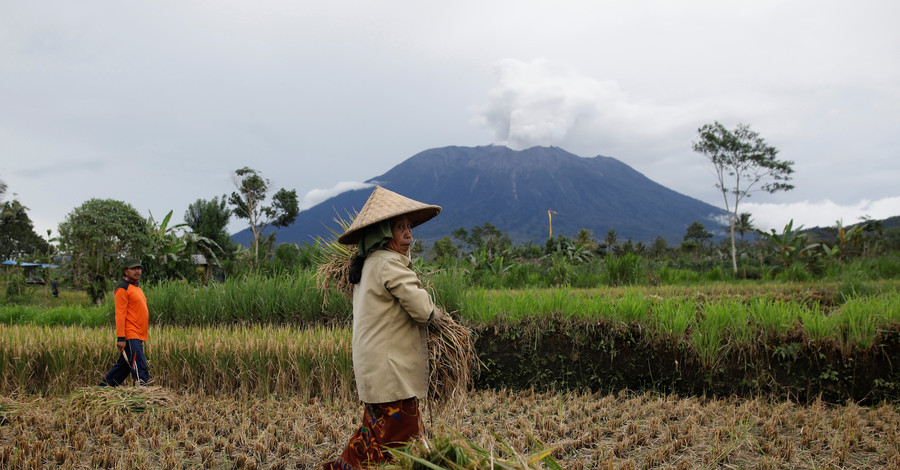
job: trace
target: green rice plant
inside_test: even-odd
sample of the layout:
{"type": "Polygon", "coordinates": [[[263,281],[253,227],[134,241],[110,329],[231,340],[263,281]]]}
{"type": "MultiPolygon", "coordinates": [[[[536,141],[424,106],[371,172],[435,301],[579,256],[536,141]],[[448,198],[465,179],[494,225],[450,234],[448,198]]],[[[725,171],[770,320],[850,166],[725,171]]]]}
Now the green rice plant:
{"type": "Polygon", "coordinates": [[[817,304],[814,308],[807,308],[800,311],[799,316],[805,330],[811,341],[815,344],[820,344],[827,338],[838,338],[840,327],[835,316],[827,315],[819,309],[817,304]]]}
{"type": "Polygon", "coordinates": [[[741,347],[732,343],[736,337],[737,330],[742,327],[742,323],[746,326],[746,309],[743,303],[733,299],[728,299],[721,302],[703,304],[702,313],[695,322],[691,338],[691,343],[701,362],[704,367],[712,367],[728,347],[741,347]]]}
{"type": "Polygon", "coordinates": [[[864,351],[869,349],[874,345],[878,331],[884,329],[889,325],[900,321],[900,297],[896,294],[885,294],[872,297],[859,297],[848,300],[839,310],[836,319],[842,332],[845,346],[852,349],[857,348],[864,351]]]}
{"type": "Polygon", "coordinates": [[[792,307],[796,306],[796,304],[767,298],[764,297],[752,299],[748,306],[750,317],[756,327],[761,333],[769,335],[776,335],[784,331],[791,326],[798,315],[793,315],[792,307]]]}
{"type": "Polygon", "coordinates": [[[612,311],[613,317],[610,319],[627,324],[645,322],[650,312],[651,303],[649,298],[643,294],[641,290],[633,289],[627,291],[622,297],[618,298],[612,311]]]}
{"type": "Polygon", "coordinates": [[[689,329],[695,321],[697,305],[692,299],[676,298],[659,298],[652,302],[650,319],[654,330],[658,333],[666,337],[674,339],[678,342],[682,339],[686,338],[689,329]]]}
{"type": "Polygon", "coordinates": [[[602,295],[596,295],[591,291],[567,288],[547,289],[532,289],[511,291],[503,290],[473,289],[467,293],[461,313],[462,317],[474,322],[490,322],[500,318],[509,321],[515,321],[530,317],[556,315],[572,318],[610,318],[613,313],[614,300],[602,295]]]}
{"type": "Polygon", "coordinates": [[[882,312],[886,325],[894,323],[900,323],[900,295],[894,293],[892,294],[882,294],[870,300],[877,304],[874,308],[875,308],[882,312]]]}
{"type": "Polygon", "coordinates": [[[498,291],[491,291],[483,289],[473,289],[466,294],[464,306],[460,311],[462,316],[476,322],[489,322],[499,318],[504,311],[509,315],[508,300],[506,303],[508,307],[504,310],[503,302],[495,302],[494,298],[498,291]]]}

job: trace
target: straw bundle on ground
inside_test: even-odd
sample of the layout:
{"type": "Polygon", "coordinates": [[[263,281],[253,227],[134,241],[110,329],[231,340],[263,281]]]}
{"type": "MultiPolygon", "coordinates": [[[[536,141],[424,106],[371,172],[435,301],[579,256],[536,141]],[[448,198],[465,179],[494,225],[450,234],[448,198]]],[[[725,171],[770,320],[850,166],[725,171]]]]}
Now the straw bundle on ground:
{"type": "Polygon", "coordinates": [[[154,408],[168,406],[175,402],[175,394],[167,388],[159,386],[121,386],[119,387],[86,387],[79,390],[74,397],[74,401],[87,405],[98,405],[126,411],[139,412],[154,408]]]}

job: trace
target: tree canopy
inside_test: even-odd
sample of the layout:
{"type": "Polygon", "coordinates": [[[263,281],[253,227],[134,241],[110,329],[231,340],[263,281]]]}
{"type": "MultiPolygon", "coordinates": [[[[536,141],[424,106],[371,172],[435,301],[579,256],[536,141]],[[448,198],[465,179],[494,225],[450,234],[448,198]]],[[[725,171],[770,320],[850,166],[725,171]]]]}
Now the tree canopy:
{"type": "Polygon", "coordinates": [[[193,233],[206,238],[214,242],[224,251],[231,252],[231,240],[227,230],[232,212],[227,206],[227,199],[224,194],[221,198],[214,197],[210,200],[198,199],[187,207],[184,217],[185,223],[190,227],[193,233]]]}
{"type": "Polygon", "coordinates": [[[248,167],[244,167],[235,171],[233,178],[237,191],[232,193],[229,202],[233,207],[233,212],[237,217],[248,220],[253,238],[253,258],[250,265],[255,266],[259,263],[259,250],[260,242],[266,228],[270,225],[277,227],[283,227],[292,224],[299,212],[299,206],[296,191],[281,188],[273,195],[272,204],[267,206],[263,205],[271,188],[271,182],[263,177],[255,170],[248,167]]]}
{"type": "Polygon", "coordinates": [[[86,288],[91,299],[96,302],[103,298],[113,281],[121,274],[120,263],[123,258],[133,256],[137,257],[147,252],[149,241],[149,230],[148,221],[139,214],[130,204],[112,199],[99,199],[93,198],[72,210],[59,226],[60,249],[69,256],[69,262],[75,284],[86,288]]]}
{"type": "Polygon", "coordinates": [[[730,229],[732,263],[734,272],[738,272],[735,242],[735,229],[738,219],[739,204],[745,197],[749,197],[751,192],[760,191],[771,193],[793,189],[792,185],[788,183],[791,179],[793,161],[777,159],[778,150],[769,144],[746,124],[740,124],[732,131],[717,121],[713,124],[707,124],[698,129],[699,139],[692,144],[693,150],[706,156],[714,166],[717,178],[716,187],[722,193],[728,218],[728,225],[730,229]]]}
{"type": "Polygon", "coordinates": [[[34,232],[33,224],[26,212],[27,208],[17,200],[0,202],[0,259],[10,259],[21,256],[47,253],[50,247],[48,242],[34,232]]]}

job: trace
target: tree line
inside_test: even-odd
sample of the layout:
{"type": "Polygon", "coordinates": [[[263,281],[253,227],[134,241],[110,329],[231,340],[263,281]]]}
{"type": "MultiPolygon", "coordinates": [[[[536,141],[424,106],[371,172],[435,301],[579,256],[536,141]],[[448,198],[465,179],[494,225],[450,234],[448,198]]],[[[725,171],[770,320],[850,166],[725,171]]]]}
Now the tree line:
{"type": "MultiPolygon", "coordinates": [[[[235,170],[232,176],[235,189],[231,194],[196,200],[185,211],[183,224],[170,225],[173,210],[157,221],[152,214],[147,219],[126,202],[109,199],[91,199],[72,210],[58,228],[58,236],[45,240],[35,233],[25,207],[15,200],[0,203],[0,257],[62,263],[64,277],[78,288],[86,289],[93,301],[101,300],[117,278],[118,264],[124,256],[142,259],[148,280],[183,279],[199,283],[245,273],[273,273],[288,269],[312,267],[322,252],[319,242],[297,244],[277,243],[275,229],[292,224],[299,212],[296,190],[274,189],[270,181],[249,166],[235,170]],[[253,237],[248,248],[236,245],[226,231],[232,217],[245,220],[253,237]]],[[[650,244],[621,239],[613,228],[600,240],[584,228],[572,237],[562,235],[549,238],[541,245],[533,243],[514,245],[509,236],[488,222],[480,226],[456,229],[427,249],[420,240],[413,247],[413,253],[421,259],[441,265],[458,264],[473,272],[504,276],[519,262],[562,272],[572,267],[605,261],[608,265],[625,256],[671,261],[676,265],[702,270],[728,259],[732,277],[759,277],[758,271],[769,265],[784,269],[801,263],[804,270],[814,272],[830,262],[841,263],[860,256],[876,256],[898,251],[898,230],[886,230],[879,221],[866,220],[847,227],[839,220],[833,228],[811,232],[789,224],[780,232],[756,230],[749,213],[739,211],[740,204],[755,191],[773,192],[791,190],[792,161],[776,159],[778,151],[747,126],[740,123],[733,131],[718,122],[698,128],[698,139],[692,143],[693,150],[706,156],[716,171],[716,188],[722,192],[727,214],[728,239],[716,242],[712,233],[698,221],[688,226],[681,244],[672,247],[660,236],[650,244]]],[[[0,202],[5,194],[7,186],[0,181],[0,202]]]]}

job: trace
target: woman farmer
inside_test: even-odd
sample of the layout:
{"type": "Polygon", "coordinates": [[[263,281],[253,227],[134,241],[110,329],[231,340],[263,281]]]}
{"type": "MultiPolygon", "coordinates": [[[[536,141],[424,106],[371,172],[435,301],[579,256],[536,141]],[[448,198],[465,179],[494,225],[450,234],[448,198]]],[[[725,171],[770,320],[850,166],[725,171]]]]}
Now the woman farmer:
{"type": "Polygon", "coordinates": [[[441,207],[418,202],[377,186],[353,222],[338,240],[341,244],[356,245],[358,253],[349,270],[350,281],[354,284],[353,297],[352,353],[354,374],[359,398],[364,404],[363,421],[338,459],[324,464],[324,469],[356,469],[392,459],[386,448],[400,446],[423,433],[423,424],[419,411],[418,400],[426,397],[428,382],[427,324],[443,314],[423,287],[412,268],[409,251],[412,241],[412,228],[434,217],[441,211],[441,207]]]}

